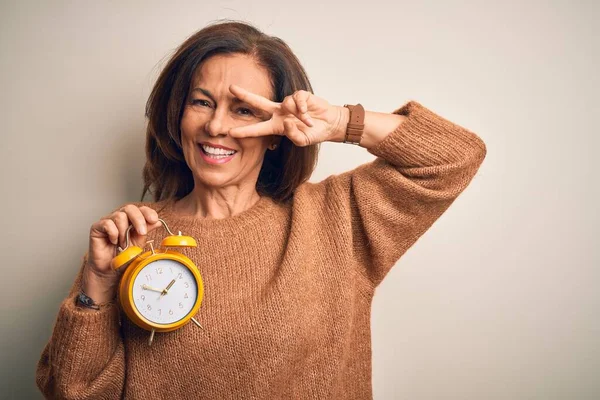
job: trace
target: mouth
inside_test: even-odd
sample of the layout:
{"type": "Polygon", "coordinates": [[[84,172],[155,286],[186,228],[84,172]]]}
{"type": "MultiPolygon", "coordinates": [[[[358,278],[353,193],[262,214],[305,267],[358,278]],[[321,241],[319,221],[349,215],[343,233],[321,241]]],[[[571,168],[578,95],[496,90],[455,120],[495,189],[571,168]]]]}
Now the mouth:
{"type": "Polygon", "coordinates": [[[228,162],[235,157],[237,151],[232,149],[226,148],[222,146],[211,145],[204,143],[198,144],[200,154],[205,162],[212,164],[223,164],[228,162]]]}

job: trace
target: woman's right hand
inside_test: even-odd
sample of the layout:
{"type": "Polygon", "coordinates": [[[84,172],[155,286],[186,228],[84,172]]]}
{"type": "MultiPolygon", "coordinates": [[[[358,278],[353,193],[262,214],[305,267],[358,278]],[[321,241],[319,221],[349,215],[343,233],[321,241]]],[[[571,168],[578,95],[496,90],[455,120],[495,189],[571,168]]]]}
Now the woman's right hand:
{"type": "Polygon", "coordinates": [[[98,304],[111,301],[115,297],[119,275],[111,266],[111,261],[117,254],[117,245],[124,249],[126,245],[126,233],[129,226],[133,225],[129,235],[130,245],[136,245],[143,248],[147,234],[162,225],[158,219],[158,215],[156,211],[146,206],[139,207],[129,204],[94,223],[90,228],[89,247],[87,261],[83,271],[82,282],[82,290],[98,304]]]}

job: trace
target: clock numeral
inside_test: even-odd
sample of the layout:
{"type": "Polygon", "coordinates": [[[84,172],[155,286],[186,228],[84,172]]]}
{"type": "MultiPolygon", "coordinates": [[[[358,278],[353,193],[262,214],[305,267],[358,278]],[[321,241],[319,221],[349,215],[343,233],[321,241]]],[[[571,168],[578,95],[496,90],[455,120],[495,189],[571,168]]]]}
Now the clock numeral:
{"type": "Polygon", "coordinates": [[[173,270],[172,267],[169,267],[171,274],[173,274],[173,270]]]}
{"type": "Polygon", "coordinates": [[[152,309],[150,304],[148,304],[147,307],[148,310],[151,310],[152,309]]]}
{"type": "Polygon", "coordinates": [[[140,296],[142,301],[145,301],[145,295],[142,295],[140,296]]]}
{"type": "Polygon", "coordinates": [[[169,315],[173,315],[173,312],[171,308],[169,311],[169,315]]]}
{"type": "Polygon", "coordinates": [[[158,267],[157,269],[156,267],[156,273],[158,274],[162,274],[163,272],[163,271],[162,267],[158,267]]]}
{"type": "Polygon", "coordinates": [[[159,317],[161,314],[161,309],[158,309],[159,317]]]}
{"type": "Polygon", "coordinates": [[[178,279],[182,279],[183,277],[182,278],[182,273],[180,273],[182,272],[178,273],[178,279]]]}
{"type": "Polygon", "coordinates": [[[182,302],[179,302],[179,308],[183,308],[183,306],[182,302]]]}
{"type": "Polygon", "coordinates": [[[151,275],[147,274],[145,276],[148,282],[152,281],[152,279],[151,275]]]}
{"type": "Polygon", "coordinates": [[[186,281],[184,284],[185,288],[189,288],[189,283],[186,281]]]}
{"type": "Polygon", "coordinates": [[[188,296],[188,293],[187,292],[184,294],[184,298],[186,298],[187,300],[188,296]]]}

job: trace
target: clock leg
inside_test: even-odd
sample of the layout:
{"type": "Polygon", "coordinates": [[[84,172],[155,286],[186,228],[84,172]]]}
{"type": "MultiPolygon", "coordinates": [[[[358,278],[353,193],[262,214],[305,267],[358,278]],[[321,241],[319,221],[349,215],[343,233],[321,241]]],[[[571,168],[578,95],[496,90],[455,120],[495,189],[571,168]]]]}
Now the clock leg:
{"type": "Polygon", "coordinates": [[[156,329],[152,329],[148,343],[149,346],[151,346],[154,338],[155,330],[156,329]]]}
{"type": "Polygon", "coordinates": [[[203,330],[205,330],[202,326],[196,319],[192,317],[191,320],[199,327],[203,330]]]}

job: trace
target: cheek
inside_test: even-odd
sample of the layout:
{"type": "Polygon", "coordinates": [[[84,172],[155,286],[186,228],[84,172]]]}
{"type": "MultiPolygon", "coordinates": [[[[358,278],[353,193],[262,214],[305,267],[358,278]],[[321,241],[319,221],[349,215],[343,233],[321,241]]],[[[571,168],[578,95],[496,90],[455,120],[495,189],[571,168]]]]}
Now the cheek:
{"type": "Polygon", "coordinates": [[[201,122],[199,118],[192,112],[186,108],[182,116],[180,123],[181,138],[182,142],[186,140],[192,140],[195,134],[195,130],[197,130],[199,125],[201,122]]]}
{"type": "Polygon", "coordinates": [[[195,149],[195,141],[192,135],[186,134],[186,130],[182,126],[181,131],[181,141],[182,149],[184,156],[187,161],[191,161],[189,160],[194,158],[193,157],[195,149]]]}
{"type": "Polygon", "coordinates": [[[198,139],[198,132],[203,123],[198,114],[186,108],[184,111],[180,124],[181,140],[182,148],[185,158],[189,161],[194,158],[194,155],[197,149],[196,143],[198,139]]]}
{"type": "Polygon", "coordinates": [[[268,141],[264,138],[248,138],[243,140],[241,145],[243,152],[243,156],[249,160],[251,159],[258,163],[261,162],[268,145],[268,141]]]}

